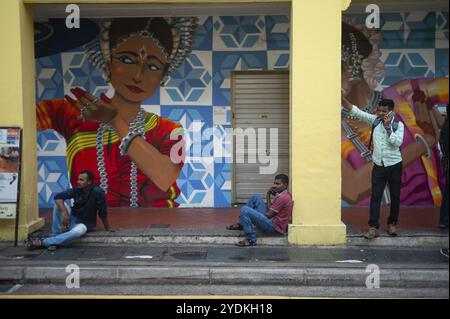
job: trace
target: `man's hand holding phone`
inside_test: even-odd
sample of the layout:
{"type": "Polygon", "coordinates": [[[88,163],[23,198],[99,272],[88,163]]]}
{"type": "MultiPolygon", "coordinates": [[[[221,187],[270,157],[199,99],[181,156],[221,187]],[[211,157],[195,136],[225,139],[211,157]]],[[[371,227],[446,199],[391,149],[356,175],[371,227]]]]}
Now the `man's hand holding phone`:
{"type": "Polygon", "coordinates": [[[386,127],[390,126],[394,116],[394,114],[391,110],[389,113],[384,116],[383,121],[385,127],[386,127]]]}

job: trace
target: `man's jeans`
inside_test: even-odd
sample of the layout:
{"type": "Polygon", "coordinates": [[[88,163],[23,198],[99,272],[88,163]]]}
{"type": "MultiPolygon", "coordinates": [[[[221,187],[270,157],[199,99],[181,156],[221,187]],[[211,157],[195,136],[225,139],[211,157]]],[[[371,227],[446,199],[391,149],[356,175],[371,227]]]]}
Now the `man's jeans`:
{"type": "Polygon", "coordinates": [[[69,242],[75,239],[82,237],[87,232],[87,228],[84,224],[79,222],[75,216],[70,215],[71,211],[70,207],[66,204],[65,204],[69,214],[70,218],[70,222],[69,231],[65,232],[61,232],[62,222],[62,210],[56,205],[54,206],[53,213],[53,218],[52,229],[53,237],[46,238],[43,242],[43,247],[48,247],[52,245],[61,245],[69,242]]]}
{"type": "Polygon", "coordinates": [[[390,184],[389,185],[391,199],[390,212],[387,223],[389,225],[396,225],[398,221],[400,209],[400,202],[401,186],[403,165],[401,161],[400,163],[391,166],[385,167],[374,164],[372,172],[372,191],[369,216],[369,226],[378,229],[380,226],[379,221],[381,202],[386,183],[390,184]]]}
{"type": "Polygon", "coordinates": [[[256,243],[256,234],[253,228],[253,224],[260,230],[264,233],[269,234],[279,234],[273,227],[272,222],[272,218],[267,217],[265,214],[268,210],[266,205],[261,197],[254,195],[248,200],[247,204],[240,209],[240,213],[239,222],[243,228],[245,233],[246,238],[250,241],[256,243]]]}

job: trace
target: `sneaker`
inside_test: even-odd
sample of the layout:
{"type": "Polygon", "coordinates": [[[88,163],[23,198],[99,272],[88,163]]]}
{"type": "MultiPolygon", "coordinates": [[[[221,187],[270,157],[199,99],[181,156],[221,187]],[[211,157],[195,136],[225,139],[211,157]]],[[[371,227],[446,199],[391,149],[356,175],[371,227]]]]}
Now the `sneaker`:
{"type": "Polygon", "coordinates": [[[388,225],[388,229],[387,231],[388,235],[392,237],[396,237],[397,235],[396,226],[392,224],[390,225],[388,225]]]}
{"type": "Polygon", "coordinates": [[[447,258],[449,258],[449,249],[446,249],[442,248],[441,250],[440,248],[440,253],[447,258]]]}
{"type": "Polygon", "coordinates": [[[364,238],[368,239],[370,240],[375,238],[379,236],[379,230],[374,227],[370,227],[368,231],[364,236],[364,238]]]}

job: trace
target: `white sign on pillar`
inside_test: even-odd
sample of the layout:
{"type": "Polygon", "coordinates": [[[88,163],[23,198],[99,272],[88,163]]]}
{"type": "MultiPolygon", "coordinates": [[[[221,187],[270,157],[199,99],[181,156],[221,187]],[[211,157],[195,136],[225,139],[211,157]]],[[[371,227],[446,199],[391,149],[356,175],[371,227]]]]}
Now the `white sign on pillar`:
{"type": "Polygon", "coordinates": [[[0,219],[15,219],[16,215],[19,196],[20,164],[20,142],[21,132],[20,128],[8,128],[0,127],[0,219]]]}

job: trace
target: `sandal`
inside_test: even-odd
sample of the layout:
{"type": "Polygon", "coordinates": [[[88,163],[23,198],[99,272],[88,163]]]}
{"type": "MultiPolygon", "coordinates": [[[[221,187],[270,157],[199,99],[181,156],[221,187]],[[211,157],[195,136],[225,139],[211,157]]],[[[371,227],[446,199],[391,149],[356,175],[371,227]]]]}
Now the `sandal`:
{"type": "Polygon", "coordinates": [[[233,224],[225,228],[228,230],[243,230],[242,224],[241,226],[239,223],[235,223],[237,224],[233,224]]]}
{"type": "Polygon", "coordinates": [[[42,242],[42,240],[38,238],[30,238],[25,241],[25,242],[27,250],[32,251],[32,250],[44,248],[42,242]]]}
{"type": "Polygon", "coordinates": [[[241,241],[240,241],[236,244],[235,245],[239,247],[247,247],[256,246],[256,242],[254,242],[246,239],[241,241]]]}

